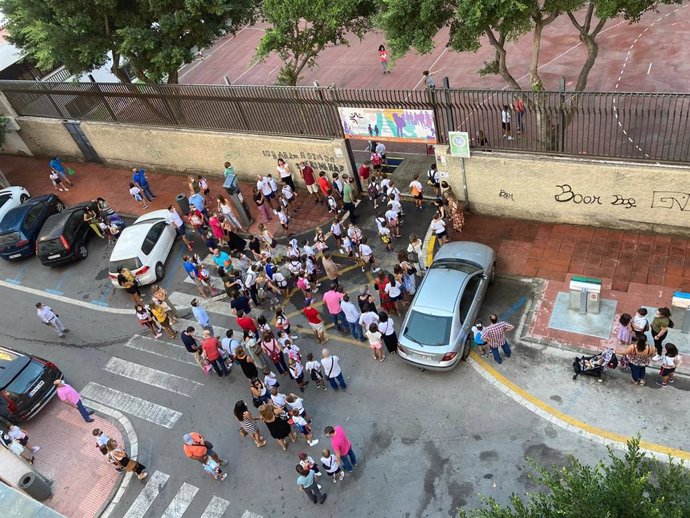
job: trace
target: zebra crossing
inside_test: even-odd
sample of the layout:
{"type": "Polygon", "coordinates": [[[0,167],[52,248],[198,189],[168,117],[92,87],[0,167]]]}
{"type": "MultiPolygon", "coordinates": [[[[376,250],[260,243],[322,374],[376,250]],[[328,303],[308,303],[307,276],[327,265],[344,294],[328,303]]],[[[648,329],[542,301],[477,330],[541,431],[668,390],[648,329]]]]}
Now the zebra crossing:
{"type": "MultiPolygon", "coordinates": [[[[146,484],[124,515],[124,518],[143,518],[149,511],[170,479],[170,475],[156,470],[149,478],[146,484]]],[[[199,492],[199,488],[184,481],[168,504],[160,518],[181,518],[192,503],[199,492]]],[[[214,495],[204,509],[199,518],[220,518],[224,516],[230,505],[230,501],[214,495]]],[[[244,518],[264,518],[260,515],[246,509],[241,515],[235,510],[235,515],[244,518]]]]}

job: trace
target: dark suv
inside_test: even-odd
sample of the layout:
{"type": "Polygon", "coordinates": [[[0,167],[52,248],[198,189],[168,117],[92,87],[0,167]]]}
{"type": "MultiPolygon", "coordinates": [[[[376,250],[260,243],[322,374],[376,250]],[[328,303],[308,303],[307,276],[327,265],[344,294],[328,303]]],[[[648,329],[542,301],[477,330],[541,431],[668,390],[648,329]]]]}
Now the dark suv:
{"type": "Polygon", "coordinates": [[[88,254],[87,243],[94,232],[89,225],[83,218],[85,210],[92,203],[86,202],[65,209],[61,212],[50,216],[43,225],[36,243],[36,253],[42,263],[47,266],[51,266],[86,258],[88,254]]]}
{"type": "Polygon", "coordinates": [[[64,204],[56,195],[48,195],[31,198],[19,206],[8,211],[0,224],[0,257],[10,261],[33,255],[35,251],[35,243],[42,226],[48,217],[64,209],[64,204]]]}
{"type": "Polygon", "coordinates": [[[0,346],[0,417],[14,423],[28,420],[40,411],[56,393],[55,380],[63,378],[63,374],[53,363],[38,357],[0,346]]]}

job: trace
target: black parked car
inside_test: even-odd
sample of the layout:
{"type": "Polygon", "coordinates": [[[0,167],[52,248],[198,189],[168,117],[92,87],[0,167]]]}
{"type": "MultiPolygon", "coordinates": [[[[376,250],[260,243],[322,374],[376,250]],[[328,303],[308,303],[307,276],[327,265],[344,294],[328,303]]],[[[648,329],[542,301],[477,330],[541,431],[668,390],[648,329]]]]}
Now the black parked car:
{"type": "Polygon", "coordinates": [[[53,363],[38,357],[0,346],[0,417],[5,419],[15,424],[29,419],[38,413],[50,400],[56,393],[55,380],[64,378],[62,372],[53,363]]]}
{"type": "Polygon", "coordinates": [[[84,221],[84,211],[90,206],[92,202],[85,202],[65,209],[61,212],[50,216],[44,223],[37,240],[36,253],[42,263],[47,266],[51,266],[86,258],[88,254],[87,243],[94,232],[88,223],[84,221]]]}
{"type": "Polygon", "coordinates": [[[0,257],[10,261],[34,255],[36,240],[43,224],[50,216],[65,209],[64,203],[56,196],[51,194],[29,199],[19,206],[8,211],[0,224],[0,257]]]}

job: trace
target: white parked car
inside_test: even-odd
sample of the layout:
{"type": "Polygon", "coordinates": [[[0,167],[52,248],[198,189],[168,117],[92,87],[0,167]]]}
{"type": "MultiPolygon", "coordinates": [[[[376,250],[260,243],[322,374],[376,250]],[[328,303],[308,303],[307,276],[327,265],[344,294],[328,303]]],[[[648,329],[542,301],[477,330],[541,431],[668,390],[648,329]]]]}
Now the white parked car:
{"type": "Polygon", "coordinates": [[[1,222],[7,212],[23,203],[30,198],[29,192],[25,188],[18,186],[11,186],[0,190],[0,220],[1,222]]]}
{"type": "Polygon", "coordinates": [[[117,281],[117,268],[121,266],[130,270],[141,286],[151,284],[163,278],[165,274],[165,263],[176,237],[175,228],[167,221],[168,211],[163,208],[141,216],[134,223],[123,230],[115,245],[111,255],[109,266],[109,276],[114,287],[120,287],[117,281]]]}

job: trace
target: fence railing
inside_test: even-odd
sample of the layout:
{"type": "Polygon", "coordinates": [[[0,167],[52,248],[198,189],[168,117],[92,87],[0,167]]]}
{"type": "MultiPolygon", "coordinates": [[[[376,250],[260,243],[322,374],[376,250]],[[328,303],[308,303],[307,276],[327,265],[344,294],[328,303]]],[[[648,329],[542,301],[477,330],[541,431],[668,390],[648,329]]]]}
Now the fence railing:
{"type": "Polygon", "coordinates": [[[278,135],[300,135],[319,138],[342,137],[342,130],[337,107],[363,107],[381,109],[425,109],[434,111],[439,143],[446,142],[448,130],[468,131],[474,138],[473,144],[478,148],[521,153],[545,153],[553,155],[679,163],[690,163],[690,94],[650,93],[546,92],[441,89],[430,91],[388,90],[352,90],[329,87],[227,86],[205,85],[165,85],[106,83],[54,83],[22,81],[0,81],[0,88],[18,114],[28,116],[166,126],[278,135]],[[522,99],[526,108],[523,116],[510,107],[510,135],[501,122],[504,106],[512,107],[517,97],[522,99]]]}

